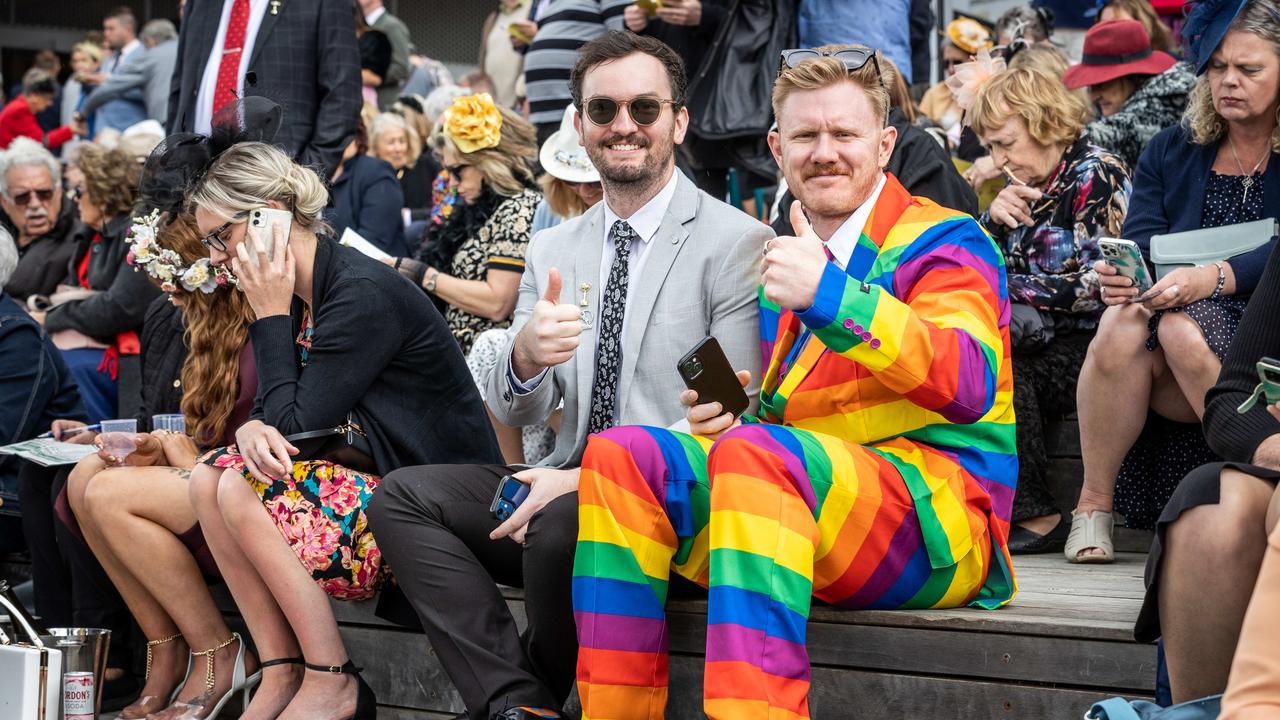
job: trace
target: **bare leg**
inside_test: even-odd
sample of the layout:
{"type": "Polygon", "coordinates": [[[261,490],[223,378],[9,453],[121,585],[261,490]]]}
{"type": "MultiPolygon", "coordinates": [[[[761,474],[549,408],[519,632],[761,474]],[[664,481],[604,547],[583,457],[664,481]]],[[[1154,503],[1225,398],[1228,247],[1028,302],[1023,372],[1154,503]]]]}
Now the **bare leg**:
{"type": "Polygon", "coordinates": [[[1266,544],[1265,521],[1274,490],[1270,483],[1237,471],[1227,470],[1222,473],[1220,503],[1187,510],[1168,530],[1158,589],[1162,629],[1174,702],[1180,702],[1224,691],[1244,614],[1254,587],[1266,544]],[[1215,588],[1207,594],[1204,588],[1215,588]]]}
{"type": "MultiPolygon", "coordinates": [[[[255,566],[246,558],[218,508],[218,489],[223,473],[227,472],[249,491],[247,483],[236,472],[199,464],[191,471],[190,497],[207,543],[252,635],[259,653],[264,660],[299,656],[300,650],[287,621],[255,566]]],[[[249,707],[241,717],[246,720],[275,718],[293,696],[301,680],[301,667],[296,665],[281,665],[268,668],[264,671],[262,682],[249,707]]],[[[271,532],[279,538],[278,531],[271,527],[271,532]]]]}
{"type": "Polygon", "coordinates": [[[1205,395],[1217,380],[1222,364],[1208,346],[1203,332],[1196,322],[1183,313],[1168,313],[1163,316],[1159,325],[1158,334],[1162,347],[1177,348],[1177,352],[1166,354],[1166,361],[1197,421],[1203,419],[1205,395]]]}
{"type": "Polygon", "coordinates": [[[1280,605],[1280,534],[1275,530],[1280,512],[1280,492],[1273,494],[1267,518],[1268,544],[1254,592],[1244,619],[1223,704],[1222,720],[1268,720],[1280,714],[1280,655],[1276,651],[1275,638],[1280,631],[1276,624],[1276,612],[1280,605]]]}
{"type": "Polygon", "coordinates": [[[505,462],[510,465],[522,464],[525,462],[521,428],[506,425],[497,420],[493,413],[485,408],[493,427],[505,462]]]}
{"type": "MultiPolygon", "coordinates": [[[[149,641],[161,640],[179,634],[180,630],[164,608],[145,588],[123,559],[117,556],[98,528],[95,509],[114,507],[121,484],[115,484],[116,476],[123,474],[121,470],[105,470],[106,466],[96,455],[82,460],[73,470],[68,480],[68,499],[87,543],[119,592],[149,641]],[[85,496],[92,498],[91,507],[85,496]],[[92,492],[87,491],[92,483],[92,492]]],[[[183,636],[174,640],[152,646],[152,662],[148,676],[138,700],[122,710],[120,718],[141,718],[166,706],[174,689],[181,683],[187,667],[188,647],[183,636]]],[[[181,568],[175,567],[176,580],[183,582],[181,568]]],[[[160,559],[158,567],[166,567],[167,559],[160,559]]],[[[125,557],[137,558],[136,553],[125,557]]]]}
{"type": "MultiPolygon", "coordinates": [[[[252,563],[274,597],[284,617],[293,619],[293,629],[307,662],[328,666],[340,666],[349,659],[330,607],[328,596],[320,588],[281,535],[257,496],[239,474],[229,470],[222,478],[218,490],[218,502],[224,519],[248,561],[252,563]]],[[[352,675],[307,672],[301,687],[281,716],[279,720],[319,720],[323,718],[347,718],[355,711],[357,683],[352,675]]],[[[249,606],[241,605],[248,618],[249,606]]]]}

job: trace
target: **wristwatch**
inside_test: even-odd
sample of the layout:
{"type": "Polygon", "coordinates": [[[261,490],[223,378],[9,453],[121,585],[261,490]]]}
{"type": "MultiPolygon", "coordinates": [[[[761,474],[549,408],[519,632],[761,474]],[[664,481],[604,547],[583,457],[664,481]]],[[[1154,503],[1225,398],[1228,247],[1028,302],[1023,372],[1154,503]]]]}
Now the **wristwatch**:
{"type": "Polygon", "coordinates": [[[439,271],[432,269],[424,287],[429,294],[434,292],[439,275],[439,271]]]}

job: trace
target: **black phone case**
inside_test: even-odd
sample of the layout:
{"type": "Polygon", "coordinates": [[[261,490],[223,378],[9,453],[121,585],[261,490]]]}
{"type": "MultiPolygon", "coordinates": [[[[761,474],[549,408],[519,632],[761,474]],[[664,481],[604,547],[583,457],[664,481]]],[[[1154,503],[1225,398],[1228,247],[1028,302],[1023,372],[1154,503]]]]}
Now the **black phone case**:
{"type": "Polygon", "coordinates": [[[677,369],[688,388],[698,393],[698,403],[719,402],[724,409],[737,417],[746,411],[749,405],[749,398],[741,386],[733,369],[717,340],[713,337],[707,337],[678,361],[677,369]],[[687,366],[696,357],[702,364],[702,371],[691,377],[691,369],[687,366]]]}

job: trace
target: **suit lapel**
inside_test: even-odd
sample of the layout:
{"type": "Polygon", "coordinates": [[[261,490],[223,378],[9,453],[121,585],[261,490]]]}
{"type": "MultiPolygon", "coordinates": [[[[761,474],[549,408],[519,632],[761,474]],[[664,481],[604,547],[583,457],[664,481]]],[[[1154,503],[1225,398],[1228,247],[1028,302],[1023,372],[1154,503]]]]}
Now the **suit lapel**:
{"type": "MultiPolygon", "coordinates": [[[[195,0],[191,0],[187,9],[187,20],[191,25],[191,31],[186,38],[197,43],[194,52],[184,52],[184,76],[189,88],[198,88],[202,80],[204,71],[215,41],[223,4],[221,0],[206,0],[194,5],[195,0]]],[[[177,126],[172,131],[191,131],[194,127],[198,97],[198,93],[194,89],[189,95],[179,99],[180,114],[176,119],[177,126]]]]}
{"type": "MultiPolygon", "coordinates": [[[[618,418],[623,417],[626,410],[627,391],[638,361],[641,345],[650,322],[658,296],[683,244],[690,235],[685,224],[694,220],[699,202],[697,188],[677,169],[677,188],[656,234],[650,241],[639,278],[632,278],[629,284],[626,328],[623,340],[623,362],[619,374],[619,397],[618,418]]],[[[690,347],[700,339],[690,337],[690,347]]],[[[701,293],[701,287],[694,292],[701,293]]]]}
{"type": "Polygon", "coordinates": [[[255,65],[257,59],[265,46],[276,23],[281,13],[285,12],[287,7],[287,0],[272,0],[268,5],[268,10],[262,21],[254,44],[254,48],[248,65],[245,70],[251,70],[255,65]]]}
{"type": "Polygon", "coordinates": [[[571,377],[575,378],[577,389],[577,420],[583,433],[588,423],[591,391],[594,379],[596,350],[600,309],[599,298],[604,289],[598,287],[604,239],[603,220],[603,201],[588,211],[588,219],[582,236],[577,239],[577,248],[572,273],[561,272],[565,280],[560,302],[578,304],[582,296],[581,284],[588,283],[592,286],[587,294],[589,306],[586,310],[591,314],[591,327],[583,329],[580,344],[572,360],[571,377]]]}

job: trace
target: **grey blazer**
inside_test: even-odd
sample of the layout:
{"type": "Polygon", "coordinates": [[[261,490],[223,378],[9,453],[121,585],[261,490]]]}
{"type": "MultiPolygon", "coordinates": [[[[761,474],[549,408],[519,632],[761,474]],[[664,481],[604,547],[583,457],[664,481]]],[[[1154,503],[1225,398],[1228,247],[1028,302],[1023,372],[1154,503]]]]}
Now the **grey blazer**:
{"type": "Polygon", "coordinates": [[[114,73],[88,96],[80,110],[83,115],[87,117],[105,103],[119,98],[129,91],[137,89],[144,91],[147,116],[162,124],[166,122],[171,83],[177,55],[178,43],[176,38],[129,56],[114,73]]]}
{"type": "Polygon", "coordinates": [[[410,32],[405,23],[388,11],[383,13],[371,27],[385,33],[392,47],[392,61],[382,85],[376,91],[379,107],[384,110],[389,109],[400,96],[401,88],[409,78],[412,68],[409,63],[410,32]]]}
{"type": "MultiPolygon", "coordinates": [[[[675,193],[637,277],[631,278],[618,393],[620,423],[667,427],[685,417],[678,395],[685,389],[676,362],[706,336],[716,336],[734,368],[751,370],[753,380],[747,390],[754,408],[760,385],[761,357],[757,295],[762,248],[774,232],[767,226],[698,190],[688,178],[680,173],[675,193]]],[[[577,467],[585,447],[600,313],[598,288],[604,235],[602,202],[581,216],[536,234],[529,246],[515,314],[503,348],[486,384],[486,401],[496,418],[507,425],[520,426],[545,421],[563,400],[564,413],[554,452],[540,464],[557,467],[577,467]],[[533,306],[544,293],[550,267],[558,267],[564,281],[562,302],[576,304],[581,298],[580,283],[592,283],[588,307],[597,321],[584,331],[574,358],[552,369],[531,392],[520,396],[511,385],[508,371],[514,337],[531,316],[533,306]]]]}

